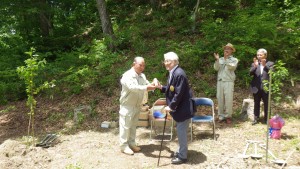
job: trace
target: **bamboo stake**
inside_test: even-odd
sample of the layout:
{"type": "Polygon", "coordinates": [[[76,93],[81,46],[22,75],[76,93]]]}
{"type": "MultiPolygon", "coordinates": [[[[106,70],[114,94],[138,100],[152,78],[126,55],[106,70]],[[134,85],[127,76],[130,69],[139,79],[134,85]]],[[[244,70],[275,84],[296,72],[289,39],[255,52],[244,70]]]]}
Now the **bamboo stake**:
{"type": "Polygon", "coordinates": [[[267,127],[266,138],[267,136],[266,141],[267,139],[266,144],[266,163],[268,163],[268,150],[269,134],[269,118],[271,114],[271,95],[272,79],[272,69],[270,69],[269,72],[270,76],[269,81],[269,91],[268,104],[269,102],[268,107],[267,120],[266,124],[267,122],[267,127]]]}

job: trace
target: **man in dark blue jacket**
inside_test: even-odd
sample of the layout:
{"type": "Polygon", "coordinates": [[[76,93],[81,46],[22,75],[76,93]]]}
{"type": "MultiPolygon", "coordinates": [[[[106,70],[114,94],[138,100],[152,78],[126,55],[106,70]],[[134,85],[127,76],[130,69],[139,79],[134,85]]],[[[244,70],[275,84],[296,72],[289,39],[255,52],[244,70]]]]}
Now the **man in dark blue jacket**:
{"type": "Polygon", "coordinates": [[[262,100],[264,104],[264,123],[268,122],[267,121],[268,107],[268,92],[264,90],[263,85],[263,81],[265,80],[269,80],[269,70],[273,67],[274,63],[270,61],[267,61],[267,50],[263,49],[259,49],[257,52],[257,60],[255,57],[254,59],[250,69],[250,75],[254,77],[253,78],[251,82],[251,92],[253,93],[254,99],[254,120],[252,124],[253,125],[257,124],[258,122],[259,117],[260,113],[260,101],[262,100]]]}
{"type": "Polygon", "coordinates": [[[169,53],[164,54],[164,62],[165,68],[169,71],[169,75],[168,82],[166,86],[160,86],[161,92],[165,93],[167,105],[165,108],[165,111],[170,113],[174,120],[177,122],[176,126],[179,145],[179,149],[175,154],[172,160],[172,164],[181,164],[186,162],[187,160],[188,143],[187,138],[187,132],[190,120],[192,116],[190,110],[190,99],[191,97],[189,85],[187,77],[183,69],[178,66],[179,62],[179,59],[176,53],[172,52],[167,52],[169,53]]]}

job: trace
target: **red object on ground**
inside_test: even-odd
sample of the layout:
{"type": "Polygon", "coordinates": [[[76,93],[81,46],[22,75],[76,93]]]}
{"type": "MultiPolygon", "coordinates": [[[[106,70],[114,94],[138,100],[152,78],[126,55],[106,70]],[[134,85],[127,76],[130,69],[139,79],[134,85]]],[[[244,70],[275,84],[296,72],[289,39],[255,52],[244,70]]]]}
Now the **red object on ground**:
{"type": "Polygon", "coordinates": [[[270,138],[276,139],[280,139],[281,137],[281,129],[284,125],[285,123],[283,119],[278,115],[275,115],[275,116],[271,118],[269,122],[270,126],[270,138]]]}

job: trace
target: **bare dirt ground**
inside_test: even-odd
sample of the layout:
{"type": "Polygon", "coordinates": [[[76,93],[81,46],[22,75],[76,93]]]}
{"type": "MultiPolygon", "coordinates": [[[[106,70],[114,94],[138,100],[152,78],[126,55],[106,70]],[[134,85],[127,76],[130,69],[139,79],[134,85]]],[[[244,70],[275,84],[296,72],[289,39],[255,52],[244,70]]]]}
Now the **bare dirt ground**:
{"type": "MultiPolygon", "coordinates": [[[[263,155],[263,159],[254,159],[250,158],[244,159],[240,157],[245,148],[247,140],[256,140],[266,144],[266,132],[267,128],[265,124],[260,124],[252,126],[250,121],[243,121],[239,119],[238,112],[234,117],[232,125],[217,123],[216,130],[217,138],[214,142],[211,132],[195,132],[194,138],[193,142],[189,141],[188,163],[180,165],[172,165],[170,156],[177,148],[177,141],[176,134],[172,141],[166,141],[163,143],[160,163],[159,167],[157,165],[160,146],[160,141],[149,140],[150,128],[140,127],[137,130],[137,141],[142,151],[131,156],[121,153],[118,144],[118,128],[109,128],[111,129],[100,128],[100,123],[105,120],[109,120],[109,117],[102,115],[106,112],[111,112],[119,107],[115,103],[117,98],[104,98],[99,97],[99,93],[95,93],[90,99],[85,99],[84,96],[72,96],[66,100],[47,101],[42,99],[38,100],[37,114],[41,114],[37,117],[36,130],[37,142],[43,138],[48,133],[55,133],[60,136],[50,148],[44,148],[32,146],[26,146],[25,141],[22,137],[26,135],[28,117],[27,119],[26,113],[27,109],[24,102],[18,102],[0,107],[0,169],[31,169],[35,168],[56,169],[75,169],[122,168],[126,169],[155,168],[224,168],[281,168],[281,166],[271,162],[272,156],[268,156],[268,163],[266,163],[266,151],[258,147],[258,153],[263,155]],[[75,125],[72,119],[72,115],[75,105],[91,103],[94,98],[98,99],[94,109],[98,114],[92,117],[86,118],[84,122],[79,125],[75,125]],[[105,100],[115,100],[111,103],[105,102],[105,100]]],[[[278,106],[274,106],[274,111],[282,115],[285,121],[285,125],[282,129],[282,135],[281,140],[269,139],[269,149],[277,158],[287,160],[287,164],[284,168],[300,168],[300,109],[285,104],[278,106]]],[[[235,99],[234,108],[236,112],[240,111],[243,98],[245,98],[244,91],[237,91],[235,99]]],[[[249,147],[247,154],[252,154],[254,151],[254,147],[249,147]]],[[[206,126],[197,126],[201,128],[206,126]]]]}

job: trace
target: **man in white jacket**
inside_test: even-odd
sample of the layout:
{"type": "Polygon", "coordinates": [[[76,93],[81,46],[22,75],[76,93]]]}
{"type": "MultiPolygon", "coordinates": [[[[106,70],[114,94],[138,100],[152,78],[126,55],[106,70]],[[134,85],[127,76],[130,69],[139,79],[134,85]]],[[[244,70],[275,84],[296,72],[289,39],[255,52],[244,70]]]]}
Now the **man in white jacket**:
{"type": "Polygon", "coordinates": [[[235,76],[235,72],[238,63],[238,59],[234,58],[232,54],[235,50],[234,46],[230,43],[229,43],[223,47],[224,53],[224,57],[219,58],[219,54],[215,53],[214,52],[215,61],[214,65],[214,69],[218,71],[217,84],[217,90],[218,110],[219,122],[227,121],[226,122],[227,124],[231,124],[232,120],[232,115],[233,109],[232,111],[233,103],[233,97],[235,76]]]}
{"type": "Polygon", "coordinates": [[[141,150],[137,145],[135,141],[136,135],[136,128],[144,95],[147,90],[152,90],[156,89],[157,85],[155,80],[150,84],[146,77],[142,72],[144,71],[145,67],[145,63],[144,58],[140,57],[135,57],[132,68],[124,73],[122,76],[121,81],[122,88],[120,100],[119,122],[120,142],[121,152],[131,155],[141,150]]]}

